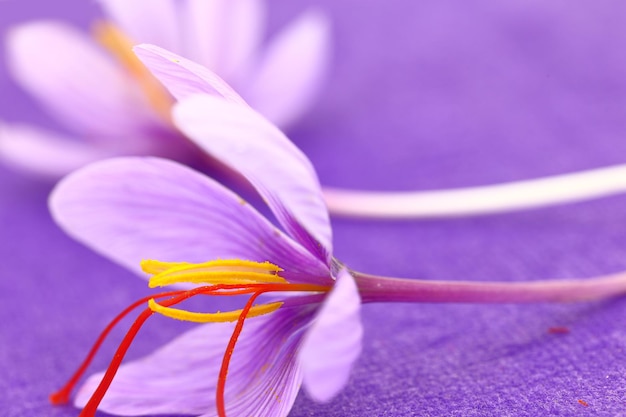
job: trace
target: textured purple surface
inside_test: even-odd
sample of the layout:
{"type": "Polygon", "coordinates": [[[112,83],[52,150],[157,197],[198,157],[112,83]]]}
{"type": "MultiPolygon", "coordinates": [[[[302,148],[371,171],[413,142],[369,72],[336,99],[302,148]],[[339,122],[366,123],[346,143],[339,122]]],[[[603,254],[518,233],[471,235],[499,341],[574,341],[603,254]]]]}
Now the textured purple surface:
{"type": "MultiPolygon", "coordinates": [[[[315,163],[323,183],[339,186],[403,189],[474,185],[539,176],[624,162],[626,153],[626,47],[625,4],[618,0],[593,3],[535,0],[457,2],[427,1],[364,2],[357,0],[310,1],[322,5],[334,19],[336,42],[334,72],[317,106],[290,135],[315,163]]],[[[317,405],[301,394],[291,415],[295,417],[384,416],[426,415],[430,416],[615,415],[626,413],[626,298],[604,303],[523,306],[439,305],[369,305],[364,308],[365,346],[347,390],[328,405],[317,405]],[[550,334],[549,327],[569,327],[569,334],[550,334]]],[[[109,317],[130,301],[144,294],[145,282],[78,246],[54,227],[45,208],[47,188],[0,167],[0,299],[4,319],[0,331],[0,409],[3,417],[77,416],[76,408],[48,406],[47,395],[67,378],[109,317]]],[[[334,220],[336,255],[355,269],[381,274],[438,279],[509,280],[589,276],[626,269],[626,196],[601,201],[494,217],[439,221],[374,223],[334,220]]],[[[0,31],[17,22],[36,17],[61,17],[84,27],[98,12],[93,3],[77,0],[0,0],[0,31]]],[[[0,119],[50,123],[8,79],[3,64],[0,68],[0,119]]],[[[180,331],[182,325],[159,318],[145,328],[131,354],[135,358],[180,331]]],[[[272,0],[272,27],[284,23],[304,7],[303,2],[272,0]]],[[[106,366],[108,354],[97,359],[95,370],[106,366]]],[[[113,342],[103,351],[112,353],[113,342]]]]}

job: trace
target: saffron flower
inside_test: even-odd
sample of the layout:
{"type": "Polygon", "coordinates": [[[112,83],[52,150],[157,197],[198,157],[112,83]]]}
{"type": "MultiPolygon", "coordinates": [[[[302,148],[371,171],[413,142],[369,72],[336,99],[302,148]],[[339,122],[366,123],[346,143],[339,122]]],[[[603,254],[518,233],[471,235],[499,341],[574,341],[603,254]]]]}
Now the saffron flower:
{"type": "MultiPolygon", "coordinates": [[[[177,125],[197,138],[215,135],[214,129],[232,133],[237,140],[229,141],[210,140],[213,154],[226,156],[223,161],[242,167],[239,171],[255,186],[287,233],[282,232],[239,197],[205,176],[174,162],[157,159],[126,158],[100,162],[82,169],[63,180],[50,198],[54,218],[68,232],[100,252],[136,270],[144,257],[162,260],[143,262],[143,268],[154,275],[150,285],[186,282],[217,285],[198,291],[213,295],[253,294],[246,313],[219,313],[196,316],[151,302],[152,311],[186,320],[216,322],[239,319],[238,323],[203,325],[159,351],[139,367],[131,364],[121,369],[103,399],[101,409],[115,414],[168,413],[251,415],[286,415],[303,380],[312,397],[327,401],[346,383],[351,365],[359,354],[362,331],[359,316],[360,301],[352,275],[333,261],[330,225],[316,176],[309,162],[275,127],[251,109],[210,96],[196,96],[177,104],[173,115],[177,125]],[[227,377],[221,374],[223,349],[232,340],[237,340],[227,377]],[[295,292],[290,297],[273,297],[269,303],[251,306],[257,294],[295,292]],[[157,382],[168,392],[161,391],[149,381],[157,382]],[[234,331],[242,331],[237,339],[230,339],[234,331]],[[206,342],[214,345],[199,349],[206,342]]],[[[84,406],[99,378],[95,376],[79,393],[76,404],[84,406]]],[[[96,390],[97,396],[104,393],[105,388],[96,390]]],[[[95,409],[88,405],[86,416],[95,409]]]]}
{"type": "MultiPolygon", "coordinates": [[[[301,384],[314,400],[329,401],[348,381],[350,370],[360,352],[363,331],[359,315],[361,302],[519,302],[592,300],[618,295],[626,291],[626,274],[584,280],[538,281],[527,283],[496,283],[431,281],[385,278],[349,270],[332,256],[332,234],[318,179],[309,161],[278,129],[249,107],[207,95],[195,95],[182,100],[174,106],[173,119],[177,127],[203,148],[243,175],[258,191],[284,230],[280,230],[241,198],[209,178],[175,162],[154,158],[118,158],[86,166],[61,181],[51,196],[51,210],[57,223],[75,238],[113,260],[136,271],[150,274],[150,287],[192,283],[197,287],[149,295],[122,312],[103,333],[101,340],[118,321],[136,306],[147,305],[130,329],[106,372],[90,377],[75,397],[75,405],[84,407],[82,416],[93,416],[97,408],[113,414],[134,415],[167,413],[209,416],[284,416],[289,413],[301,384]],[[141,360],[121,365],[122,358],[142,324],[153,314],[203,323],[141,360]],[[243,295],[251,296],[241,310],[200,313],[173,307],[190,297],[243,295]]],[[[97,349],[98,344],[68,384],[50,398],[55,403],[64,403],[97,349]]]]}
{"type": "Polygon", "coordinates": [[[132,54],[131,44],[145,42],[158,44],[211,68],[244,96],[248,103],[283,128],[292,124],[307,110],[319,89],[328,63],[330,39],[328,18],[318,10],[308,10],[265,43],[263,37],[267,9],[263,0],[132,0],[100,0],[108,20],[95,25],[93,38],[62,22],[36,21],[18,26],[9,31],[6,42],[8,68],[15,81],[36,99],[65,129],[64,133],[18,123],[0,122],[0,156],[11,165],[41,176],[56,179],[89,162],[117,155],[158,155],[188,163],[196,163],[197,151],[171,124],[169,115],[173,99],[132,54]]]}

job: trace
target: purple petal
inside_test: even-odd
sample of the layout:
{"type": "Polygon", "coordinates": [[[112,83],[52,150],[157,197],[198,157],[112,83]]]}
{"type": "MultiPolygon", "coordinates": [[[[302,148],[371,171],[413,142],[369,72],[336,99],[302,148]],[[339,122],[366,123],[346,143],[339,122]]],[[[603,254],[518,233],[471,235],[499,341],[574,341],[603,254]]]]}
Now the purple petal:
{"type": "Polygon", "coordinates": [[[26,125],[0,123],[0,158],[18,169],[42,176],[57,179],[76,169],[89,163],[112,155],[94,145],[85,144],[52,132],[42,130],[26,125]]]}
{"type": "Polygon", "coordinates": [[[304,307],[282,308],[267,317],[265,323],[259,321],[255,327],[244,327],[244,333],[237,343],[229,371],[226,387],[226,407],[227,415],[238,416],[285,416],[289,413],[302,382],[302,373],[297,361],[297,351],[302,339],[302,329],[310,322],[312,309],[306,305],[304,307]]]}
{"type": "Polygon", "coordinates": [[[265,18],[265,8],[262,0],[188,0],[181,10],[182,19],[185,23],[187,36],[185,42],[188,47],[185,51],[176,51],[214,71],[229,82],[237,84],[236,82],[248,65],[248,61],[254,56],[262,34],[265,18]]]}
{"type": "Polygon", "coordinates": [[[287,126],[302,115],[308,108],[318,92],[329,64],[330,52],[330,23],[325,15],[318,11],[309,11],[292,23],[271,41],[245,92],[244,96],[251,106],[267,117],[278,126],[287,126]]]}
{"type": "MultiPolygon", "coordinates": [[[[214,396],[218,373],[225,347],[233,330],[233,324],[224,324],[199,326],[185,333],[148,356],[121,366],[101,404],[99,409],[109,413],[124,415],[136,415],[166,413],[180,413],[196,415],[204,413],[215,404],[214,396]]],[[[103,372],[91,376],[79,390],[74,402],[77,407],[84,407],[102,378],[103,372]]]]}
{"type": "Polygon", "coordinates": [[[219,71],[236,86],[241,85],[240,78],[246,76],[252,60],[255,56],[262,39],[265,27],[266,13],[265,1],[256,0],[221,0],[228,3],[229,9],[228,24],[221,23],[221,43],[229,46],[226,48],[222,47],[219,59],[219,71]]]}
{"type": "Polygon", "coordinates": [[[266,201],[279,221],[292,236],[323,261],[328,262],[331,251],[331,229],[327,210],[323,200],[318,179],[310,162],[302,152],[297,148],[273,125],[249,107],[233,104],[218,98],[206,95],[197,95],[176,104],[173,111],[174,122],[183,133],[201,147],[234,170],[246,177],[266,201]]]}
{"type": "Polygon", "coordinates": [[[215,74],[203,66],[156,46],[143,44],[134,48],[135,53],[144,64],[165,86],[176,99],[181,100],[191,95],[203,93],[211,95],[216,95],[232,102],[247,105],[243,99],[227,84],[215,74]]]}
{"type": "Polygon", "coordinates": [[[97,0],[109,18],[135,43],[154,43],[173,50],[178,50],[182,45],[182,40],[179,36],[182,29],[178,24],[176,0],[97,0]]]}
{"type": "Polygon", "coordinates": [[[50,201],[50,209],[57,223],[72,236],[103,255],[137,272],[141,259],[155,259],[167,261],[203,262],[216,259],[241,259],[273,262],[285,269],[285,277],[300,282],[319,282],[329,276],[327,267],[275,227],[239,197],[209,178],[177,163],[156,158],[128,158],[113,159],[92,164],[68,176],[53,191],[50,201]],[[303,274],[296,277],[290,274],[303,274]]]}
{"type": "Polygon", "coordinates": [[[335,285],[320,309],[304,339],[299,355],[299,360],[303,369],[304,385],[307,392],[315,401],[327,402],[347,384],[352,366],[360,354],[363,331],[360,316],[360,297],[354,280],[347,270],[343,269],[339,274],[335,285]]]}
{"type": "Polygon", "coordinates": [[[22,25],[12,29],[7,36],[8,65],[12,75],[20,85],[39,100],[70,129],[89,139],[98,139],[122,137],[126,138],[144,130],[147,125],[159,124],[139,88],[133,81],[105,52],[83,34],[63,24],[39,21],[22,25]]]}
{"type": "MultiPolygon", "coordinates": [[[[233,332],[234,323],[220,323],[200,326],[182,335],[145,358],[123,365],[119,370],[101,404],[99,409],[109,413],[125,415],[168,414],[187,414],[209,416],[216,416],[215,399],[218,376],[226,346],[233,332]]],[[[281,309],[272,314],[246,320],[230,363],[225,396],[227,414],[234,416],[286,416],[291,408],[301,384],[301,373],[295,358],[300,338],[296,332],[310,319],[310,315],[294,309],[281,309]]],[[[103,374],[91,376],[77,394],[74,405],[84,406],[99,383],[103,374]]]]}

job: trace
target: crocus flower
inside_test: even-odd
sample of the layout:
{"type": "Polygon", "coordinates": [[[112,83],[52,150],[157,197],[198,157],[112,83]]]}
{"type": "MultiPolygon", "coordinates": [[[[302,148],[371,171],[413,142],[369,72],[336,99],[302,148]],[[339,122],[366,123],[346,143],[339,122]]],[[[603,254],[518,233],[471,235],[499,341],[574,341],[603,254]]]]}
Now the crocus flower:
{"type": "MultiPolygon", "coordinates": [[[[234,166],[256,187],[286,232],[282,232],[239,197],[212,180],[177,163],[164,160],[128,158],[101,162],[87,167],[63,180],[52,196],[51,205],[55,218],[69,233],[122,264],[137,269],[143,257],[173,262],[144,262],[144,269],[155,274],[151,281],[155,285],[174,282],[213,283],[226,286],[219,291],[236,293],[254,290],[253,294],[265,292],[298,292],[293,297],[273,297],[269,305],[249,306],[249,315],[262,315],[247,319],[235,348],[227,378],[218,377],[224,352],[214,348],[198,349],[206,340],[217,346],[226,346],[233,333],[233,324],[205,325],[181,337],[140,365],[130,365],[121,369],[103,400],[102,409],[114,413],[184,413],[210,415],[220,409],[211,393],[221,381],[226,412],[232,415],[287,415],[302,380],[312,396],[321,400],[329,399],[345,384],[350,368],[360,351],[359,296],[351,274],[333,262],[330,225],[316,176],[309,162],[275,127],[249,108],[209,96],[195,96],[177,105],[173,118],[185,133],[199,139],[222,134],[235,136],[233,141],[211,140],[211,152],[234,166]],[[155,388],[149,381],[161,383],[164,391],[155,388]],[[127,395],[132,391],[136,397],[131,400],[127,395]],[[141,388],[141,378],[149,384],[141,388]],[[182,368],[176,373],[171,366],[182,368]]],[[[77,404],[84,405],[94,388],[95,376],[78,395],[77,404]]],[[[199,321],[237,320],[238,315],[226,317],[221,313],[202,317],[199,321]]],[[[152,308],[168,316],[172,312],[154,303],[152,308]]],[[[181,312],[172,314],[181,319],[197,320],[181,312]]]]}
{"type": "Polygon", "coordinates": [[[148,42],[158,44],[211,68],[244,96],[247,102],[281,127],[289,126],[306,111],[319,87],[328,62],[329,48],[329,24],[326,17],[317,10],[306,11],[266,43],[262,42],[266,13],[264,0],[100,0],[108,21],[96,25],[93,38],[61,22],[37,21],[17,26],[7,36],[7,64],[14,79],[24,90],[33,95],[67,131],[57,132],[18,123],[0,123],[0,157],[14,166],[48,177],[57,178],[89,162],[116,155],[160,155],[186,162],[194,161],[196,151],[168,121],[172,98],[137,60],[131,52],[132,43],[148,42]]]}
{"type": "MultiPolygon", "coordinates": [[[[361,349],[362,328],[359,316],[360,302],[519,302],[593,300],[626,292],[626,274],[587,280],[538,281],[527,283],[495,283],[430,281],[383,278],[349,270],[332,256],[331,230],[317,177],[308,160],[279,130],[249,107],[207,95],[197,95],[181,100],[174,108],[173,122],[196,143],[241,173],[263,197],[284,232],[258,213],[251,205],[209,178],[178,163],[154,158],[122,158],[99,162],[71,174],[58,185],[51,198],[51,209],[55,219],[70,235],[117,262],[138,272],[149,272],[151,287],[185,283],[201,286],[155,294],[130,307],[148,304],[148,308],[138,316],[105,374],[92,376],[79,391],[74,404],[84,408],[83,416],[93,416],[98,405],[103,411],[123,415],[175,413],[208,416],[240,415],[283,416],[289,412],[301,384],[314,400],[328,401],[347,383],[351,368],[361,349]],[[145,319],[156,313],[182,320],[208,323],[186,333],[142,360],[119,366],[126,350],[145,319]],[[173,307],[186,299],[200,295],[226,296],[242,294],[251,295],[241,310],[199,313],[173,307]]],[[[68,400],[70,391],[89,363],[89,358],[66,387],[51,397],[57,404],[68,400]]]]}

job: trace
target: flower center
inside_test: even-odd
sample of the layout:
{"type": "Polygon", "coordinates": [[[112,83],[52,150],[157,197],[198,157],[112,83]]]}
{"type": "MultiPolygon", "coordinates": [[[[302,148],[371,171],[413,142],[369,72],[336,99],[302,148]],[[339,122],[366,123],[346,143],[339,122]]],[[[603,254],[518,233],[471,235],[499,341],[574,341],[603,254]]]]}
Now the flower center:
{"type": "Polygon", "coordinates": [[[169,122],[171,118],[170,113],[174,100],[164,87],[151,73],[136,56],[132,49],[134,44],[124,33],[111,23],[107,22],[98,22],[94,27],[94,35],[97,41],[108,50],[111,55],[116,59],[137,82],[152,107],[157,113],[161,117],[169,122]]]}
{"type": "Polygon", "coordinates": [[[242,331],[246,318],[272,313],[282,306],[284,302],[273,302],[257,305],[253,304],[261,294],[273,292],[300,292],[325,293],[331,289],[327,286],[290,283],[280,275],[281,268],[269,262],[236,260],[219,260],[197,264],[180,262],[174,263],[149,260],[142,262],[141,266],[144,271],[152,275],[148,284],[152,288],[184,283],[200,285],[193,289],[169,291],[142,298],[125,309],[106,327],[77,371],[63,388],[50,396],[50,401],[54,404],[64,404],[68,402],[70,393],[86,369],[112,328],[135,308],[148,303],[148,307],[138,316],[121,343],[100,384],[81,413],[80,417],[94,417],[97,408],[109,387],[127,351],[140,328],[152,314],[156,313],[175,319],[200,323],[217,322],[237,322],[224,354],[218,380],[216,392],[216,404],[217,412],[220,417],[225,417],[225,387],[229,364],[238,338],[242,331]],[[241,295],[247,293],[250,297],[242,309],[224,312],[199,313],[171,307],[197,295],[224,296],[241,295]]]}

